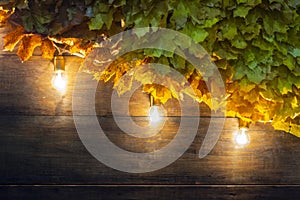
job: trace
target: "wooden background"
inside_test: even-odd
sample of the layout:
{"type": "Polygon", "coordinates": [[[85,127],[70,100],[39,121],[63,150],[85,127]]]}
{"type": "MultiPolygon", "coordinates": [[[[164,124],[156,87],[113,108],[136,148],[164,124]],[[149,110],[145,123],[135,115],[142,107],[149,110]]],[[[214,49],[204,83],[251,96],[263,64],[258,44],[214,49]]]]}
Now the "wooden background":
{"type": "MultiPolygon", "coordinates": [[[[72,96],[74,85],[74,81],[81,59],[76,57],[66,57],[66,64],[69,80],[68,91],[63,97],[51,87],[52,70],[53,66],[51,62],[40,57],[38,52],[27,62],[21,63],[18,57],[13,53],[1,51],[0,56],[0,183],[0,199],[299,199],[300,191],[300,139],[280,131],[274,131],[269,124],[257,124],[251,126],[249,132],[251,139],[250,145],[241,149],[236,149],[232,141],[232,133],[237,130],[237,119],[226,118],[224,127],[216,127],[222,130],[222,135],[211,153],[203,159],[198,159],[198,152],[210,121],[213,120],[218,123],[219,118],[210,118],[210,111],[206,106],[200,105],[201,112],[198,133],[193,143],[183,156],[169,166],[155,172],[140,174],[132,174],[118,171],[110,168],[97,161],[85,148],[81,142],[75,128],[72,113],[72,96]]],[[[127,150],[138,152],[148,152],[160,148],[168,143],[176,133],[180,118],[178,102],[174,101],[167,103],[166,108],[170,116],[167,121],[163,130],[155,136],[144,140],[129,137],[120,131],[112,118],[110,106],[111,83],[106,84],[99,82],[96,94],[96,109],[99,121],[106,134],[114,143],[127,150]]],[[[137,90],[130,102],[130,110],[135,120],[145,123],[147,119],[145,116],[149,107],[148,96],[137,90]]]]}

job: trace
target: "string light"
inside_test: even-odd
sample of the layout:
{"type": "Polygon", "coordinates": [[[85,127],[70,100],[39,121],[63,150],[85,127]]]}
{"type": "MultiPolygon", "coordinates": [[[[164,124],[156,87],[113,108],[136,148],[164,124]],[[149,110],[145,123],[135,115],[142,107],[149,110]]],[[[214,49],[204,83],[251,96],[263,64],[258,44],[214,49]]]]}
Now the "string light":
{"type": "Polygon", "coordinates": [[[149,116],[149,120],[151,124],[155,124],[161,121],[163,116],[165,116],[165,110],[161,104],[158,100],[154,100],[153,96],[151,94],[150,97],[150,103],[149,116]]]}
{"type": "Polygon", "coordinates": [[[52,80],[52,86],[62,94],[64,94],[66,90],[67,86],[67,76],[65,73],[65,62],[63,56],[55,56],[54,59],[54,74],[52,80]]]}
{"type": "Polygon", "coordinates": [[[233,136],[234,143],[235,143],[237,148],[241,148],[247,146],[250,142],[250,138],[247,132],[250,124],[247,122],[240,120],[239,121],[239,131],[235,132],[233,136]]]}

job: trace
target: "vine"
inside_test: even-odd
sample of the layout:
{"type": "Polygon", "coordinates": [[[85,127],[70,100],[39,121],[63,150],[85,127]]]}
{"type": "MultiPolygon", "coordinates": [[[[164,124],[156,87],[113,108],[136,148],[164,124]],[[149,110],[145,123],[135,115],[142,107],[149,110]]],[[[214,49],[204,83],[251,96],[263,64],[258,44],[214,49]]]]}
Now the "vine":
{"type": "MultiPolygon", "coordinates": [[[[20,43],[17,53],[23,61],[29,59],[36,47],[40,45],[43,57],[52,59],[56,51],[65,52],[85,57],[98,43],[115,34],[132,28],[145,27],[162,27],[172,29],[187,34],[207,50],[218,67],[226,84],[227,100],[227,116],[238,117],[246,122],[271,121],[274,128],[288,132],[300,137],[300,37],[300,0],[205,0],[200,2],[195,0],[190,1],[178,0],[130,0],[113,0],[57,1],[47,0],[41,1],[1,0],[0,22],[16,27],[4,37],[4,48],[11,51],[20,43]]],[[[141,67],[130,80],[120,81],[120,77],[131,68],[136,68],[142,64],[156,62],[170,66],[183,74],[189,82],[197,95],[192,97],[197,101],[206,103],[214,110],[218,110],[218,105],[212,103],[207,87],[217,87],[212,80],[210,85],[206,85],[202,76],[196,71],[192,65],[172,52],[168,52],[157,49],[146,49],[130,53],[118,59],[103,71],[101,67],[89,66],[85,70],[93,73],[96,79],[108,80],[114,79],[115,87],[121,94],[130,89],[132,79],[142,82],[145,91],[151,93],[163,103],[171,98],[182,99],[182,94],[192,94],[178,83],[170,81],[169,89],[153,84],[153,80],[158,76],[168,77],[168,71],[159,72],[149,71],[146,77],[141,67]]],[[[111,50],[102,50],[108,52],[106,59],[109,59],[111,50]]],[[[162,42],[163,39],[157,39],[150,42],[162,42]]],[[[167,38],[173,41],[176,45],[176,38],[167,38]]],[[[142,38],[143,34],[136,37],[142,38]]]]}

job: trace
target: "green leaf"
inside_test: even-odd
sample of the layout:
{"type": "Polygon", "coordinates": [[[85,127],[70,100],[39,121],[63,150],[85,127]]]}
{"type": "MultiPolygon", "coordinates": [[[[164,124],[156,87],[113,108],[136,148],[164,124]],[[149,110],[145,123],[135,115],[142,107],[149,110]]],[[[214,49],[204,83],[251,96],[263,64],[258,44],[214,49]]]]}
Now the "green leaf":
{"type": "Polygon", "coordinates": [[[238,35],[232,40],[232,45],[237,48],[240,49],[245,49],[247,47],[247,43],[243,38],[242,36],[238,35]]]}
{"type": "Polygon", "coordinates": [[[171,72],[171,70],[169,66],[167,65],[161,67],[157,66],[153,67],[150,65],[150,68],[153,69],[154,69],[154,71],[158,74],[162,76],[164,76],[171,72]]]}
{"type": "Polygon", "coordinates": [[[97,14],[95,17],[90,20],[89,27],[90,30],[99,30],[103,27],[104,23],[103,19],[102,18],[102,14],[97,14]]]}
{"type": "Polygon", "coordinates": [[[265,14],[263,19],[263,23],[265,30],[266,31],[268,35],[272,35],[276,32],[282,33],[286,33],[288,29],[288,26],[286,24],[282,23],[281,24],[279,19],[276,19],[277,17],[274,18],[274,16],[270,16],[270,14],[265,14]]]}
{"type": "Polygon", "coordinates": [[[281,94],[283,94],[284,95],[289,93],[287,92],[292,92],[292,84],[288,81],[284,80],[286,79],[278,78],[278,88],[281,94]]]}
{"type": "Polygon", "coordinates": [[[252,44],[254,45],[252,46],[255,46],[261,49],[262,50],[269,51],[273,51],[273,47],[274,48],[272,44],[267,42],[264,40],[260,38],[256,38],[258,39],[253,40],[252,44]]]}
{"type": "Polygon", "coordinates": [[[192,38],[193,38],[194,41],[198,43],[199,42],[203,42],[208,35],[209,35],[207,31],[203,29],[198,26],[194,27],[191,23],[187,23],[189,24],[186,24],[183,30],[183,34],[184,33],[192,38]]]}
{"type": "Polygon", "coordinates": [[[293,85],[294,85],[298,88],[300,88],[300,78],[291,73],[288,75],[288,82],[293,85]]]}
{"type": "Polygon", "coordinates": [[[251,7],[238,6],[237,9],[234,10],[233,15],[235,17],[241,17],[245,18],[248,14],[248,13],[251,8],[251,7]]]}
{"type": "Polygon", "coordinates": [[[300,48],[295,48],[292,50],[288,52],[292,55],[292,56],[296,58],[296,57],[300,57],[300,48]]]}
{"type": "Polygon", "coordinates": [[[151,56],[154,57],[159,57],[163,54],[163,50],[159,49],[145,49],[144,51],[145,55],[151,56]]]}
{"type": "Polygon", "coordinates": [[[255,60],[255,54],[250,50],[252,49],[249,48],[245,49],[245,52],[244,50],[242,57],[243,55],[243,57],[246,62],[246,64],[247,64],[255,60]]]}
{"type": "Polygon", "coordinates": [[[254,83],[258,84],[263,80],[265,79],[265,75],[262,71],[262,69],[258,66],[252,70],[247,70],[246,75],[250,81],[254,82],[254,83]]]}
{"type": "Polygon", "coordinates": [[[198,42],[203,42],[208,35],[209,35],[208,32],[203,29],[199,29],[198,31],[193,32],[191,36],[195,41],[195,42],[200,43],[198,42]]]}
{"type": "Polygon", "coordinates": [[[171,57],[170,62],[174,67],[175,69],[184,70],[185,68],[185,58],[184,60],[181,56],[175,55],[172,60],[172,58],[171,57]]]}
{"type": "Polygon", "coordinates": [[[296,65],[294,58],[290,55],[287,55],[286,59],[283,61],[283,64],[287,66],[291,71],[295,69],[295,65],[296,65]]]}
{"type": "Polygon", "coordinates": [[[179,1],[178,5],[177,3],[177,7],[178,8],[174,9],[174,12],[171,18],[171,20],[173,20],[174,21],[176,25],[176,29],[180,29],[180,28],[184,27],[185,23],[186,24],[188,16],[188,11],[186,7],[185,6],[182,1],[179,1]]]}
{"type": "Polygon", "coordinates": [[[134,28],[133,33],[137,35],[138,38],[142,38],[142,36],[143,36],[150,32],[150,28],[142,28],[140,29],[135,29],[134,28]]]}
{"type": "Polygon", "coordinates": [[[205,23],[200,27],[206,28],[210,28],[214,25],[219,21],[219,18],[215,18],[217,17],[214,18],[205,20],[205,23]]]}
{"type": "Polygon", "coordinates": [[[120,7],[126,5],[126,0],[115,0],[113,3],[113,5],[115,8],[120,7]]]}
{"type": "Polygon", "coordinates": [[[110,5],[104,3],[98,2],[100,1],[95,1],[95,3],[93,7],[93,13],[96,15],[100,13],[107,13],[109,11],[110,7],[110,5]]]}
{"type": "Polygon", "coordinates": [[[26,31],[29,32],[33,32],[33,28],[34,20],[32,16],[29,12],[24,13],[21,17],[22,21],[23,21],[23,25],[26,31]]]}
{"type": "Polygon", "coordinates": [[[256,87],[256,85],[248,80],[245,76],[244,78],[243,78],[240,80],[238,85],[239,85],[241,91],[243,91],[247,93],[249,92],[256,87]]]}
{"type": "Polygon", "coordinates": [[[234,20],[227,20],[229,21],[225,21],[220,27],[220,28],[222,31],[222,36],[227,39],[230,40],[232,40],[235,36],[236,34],[237,36],[237,29],[236,24],[234,20]]]}
{"type": "Polygon", "coordinates": [[[246,25],[242,24],[240,28],[240,30],[243,35],[248,34],[252,36],[253,37],[249,39],[251,39],[256,36],[259,35],[261,29],[261,25],[257,24],[252,24],[246,25]]]}

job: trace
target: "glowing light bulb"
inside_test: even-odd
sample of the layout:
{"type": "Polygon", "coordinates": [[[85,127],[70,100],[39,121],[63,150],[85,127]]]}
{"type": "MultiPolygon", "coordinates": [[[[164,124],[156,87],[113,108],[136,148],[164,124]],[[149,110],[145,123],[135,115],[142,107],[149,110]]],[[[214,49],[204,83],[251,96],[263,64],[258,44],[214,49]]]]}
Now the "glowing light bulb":
{"type": "Polygon", "coordinates": [[[65,93],[67,86],[67,77],[64,72],[65,71],[59,70],[57,71],[56,71],[53,77],[52,82],[53,87],[57,90],[62,93],[65,93]]]}
{"type": "Polygon", "coordinates": [[[64,57],[62,56],[55,56],[54,59],[54,71],[55,71],[54,75],[52,79],[52,86],[61,93],[64,94],[66,90],[67,86],[67,76],[65,73],[65,64],[64,57]]]}
{"type": "Polygon", "coordinates": [[[152,105],[149,110],[149,119],[152,125],[153,124],[160,122],[162,118],[163,117],[165,112],[163,107],[158,105],[152,105]]]}
{"type": "Polygon", "coordinates": [[[238,148],[239,147],[243,147],[249,144],[250,143],[250,139],[248,134],[247,133],[247,128],[240,128],[240,130],[236,133],[234,135],[234,141],[238,148]]]}

